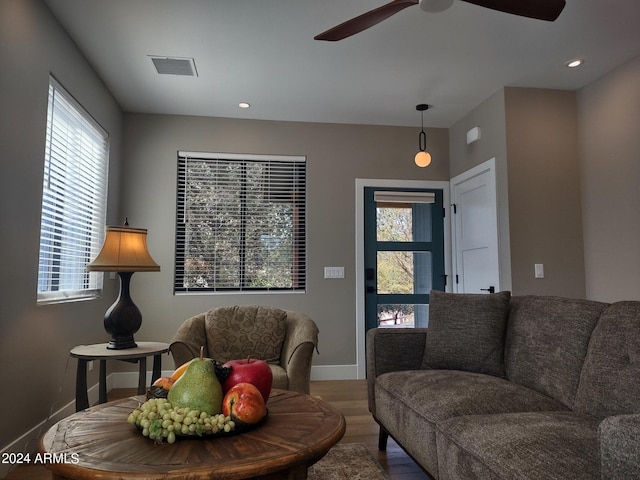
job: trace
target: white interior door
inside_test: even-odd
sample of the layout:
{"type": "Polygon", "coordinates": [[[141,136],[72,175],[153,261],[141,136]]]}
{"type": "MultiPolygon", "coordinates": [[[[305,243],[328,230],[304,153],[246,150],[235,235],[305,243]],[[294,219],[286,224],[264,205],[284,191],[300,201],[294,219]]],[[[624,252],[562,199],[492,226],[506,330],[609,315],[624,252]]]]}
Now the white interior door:
{"type": "Polygon", "coordinates": [[[454,259],[454,273],[453,290],[459,293],[487,293],[500,290],[500,275],[498,249],[498,227],[495,158],[484,163],[452,179],[451,184],[453,223],[454,259]]]}

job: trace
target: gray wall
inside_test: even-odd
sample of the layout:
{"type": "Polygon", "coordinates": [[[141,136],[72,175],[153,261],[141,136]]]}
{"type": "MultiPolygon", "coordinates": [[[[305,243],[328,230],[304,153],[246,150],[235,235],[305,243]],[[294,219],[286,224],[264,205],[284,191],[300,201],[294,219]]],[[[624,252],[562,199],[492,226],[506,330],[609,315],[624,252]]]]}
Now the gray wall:
{"type": "Polygon", "coordinates": [[[507,147],[505,115],[505,100],[504,89],[500,89],[450,128],[450,174],[452,178],[492,158],[496,158],[496,162],[500,164],[507,164],[507,147]],[[467,131],[474,127],[479,127],[481,131],[481,139],[468,145],[466,141],[467,131]]]}
{"type": "Polygon", "coordinates": [[[531,294],[585,297],[577,133],[577,109],[575,92],[507,87],[497,92],[450,128],[451,177],[455,176],[491,158],[496,158],[498,199],[500,266],[502,283],[501,288],[517,295],[531,294]],[[481,139],[470,145],[466,145],[466,131],[478,125],[482,131],[481,139]],[[534,279],[534,263],[543,263],[545,270],[545,279],[534,279]]]}
{"type": "MultiPolygon", "coordinates": [[[[262,121],[180,116],[125,114],[125,135],[123,183],[123,206],[131,224],[148,228],[148,248],[162,269],[160,273],[138,273],[133,277],[132,294],[144,317],[139,337],[159,341],[169,341],[182,321],[192,315],[220,305],[249,304],[265,304],[303,312],[316,321],[320,330],[319,353],[314,359],[314,365],[352,365],[356,363],[355,334],[355,178],[372,178],[449,180],[448,131],[444,129],[427,129],[427,141],[434,160],[430,167],[423,169],[416,167],[413,162],[419,132],[417,128],[262,121]],[[307,159],[307,237],[307,293],[172,295],[175,229],[176,154],[178,150],[244,153],[305,155],[307,159]],[[345,278],[327,280],[323,278],[323,266],[345,266],[345,278]]],[[[165,368],[173,366],[170,359],[166,359],[165,368]]]]}
{"type": "MultiPolygon", "coordinates": [[[[58,305],[36,307],[36,291],[48,86],[50,72],[72,93],[111,135],[110,187],[108,213],[110,219],[116,219],[119,194],[118,186],[122,117],[119,107],[62,29],[41,2],[25,0],[1,0],[0,6],[0,163],[3,172],[0,176],[0,222],[2,230],[0,249],[4,255],[3,274],[0,278],[0,366],[0,384],[4,386],[0,401],[0,409],[5,412],[0,433],[1,449],[72,400],[75,392],[75,361],[68,361],[69,349],[78,344],[104,341],[103,316],[116,293],[110,285],[106,290],[104,299],[58,305]]],[[[26,450],[22,444],[10,451],[18,452],[26,450]]],[[[97,369],[92,373],[91,384],[97,381],[97,369]]]]}
{"type": "Polygon", "coordinates": [[[504,89],[500,89],[450,128],[450,174],[452,178],[490,159],[495,158],[496,171],[496,192],[498,223],[498,244],[500,279],[499,289],[512,291],[511,266],[509,200],[509,182],[507,174],[508,169],[504,89]],[[469,145],[466,140],[467,132],[473,127],[479,127],[481,132],[481,138],[469,145]]]}
{"type": "Polygon", "coordinates": [[[578,94],[580,152],[586,281],[586,297],[607,301],[630,299],[640,300],[640,217],[639,213],[640,197],[640,56],[600,80],[581,90],[578,94]]]}
{"type": "Polygon", "coordinates": [[[584,299],[585,289],[578,154],[576,93],[572,91],[547,90],[519,88],[505,88],[505,114],[507,129],[507,144],[512,280],[514,294],[559,295],[584,299]],[[544,265],[545,277],[541,279],[534,278],[534,266],[537,262],[544,265]]]}

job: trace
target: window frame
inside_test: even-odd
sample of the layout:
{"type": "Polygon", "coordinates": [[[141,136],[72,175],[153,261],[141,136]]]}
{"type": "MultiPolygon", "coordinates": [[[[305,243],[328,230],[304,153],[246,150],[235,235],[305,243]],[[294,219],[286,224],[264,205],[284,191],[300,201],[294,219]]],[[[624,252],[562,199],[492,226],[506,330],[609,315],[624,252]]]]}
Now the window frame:
{"type": "Polygon", "coordinates": [[[38,265],[36,293],[38,305],[43,305],[91,299],[101,297],[103,285],[103,272],[86,272],[85,267],[99,252],[104,240],[107,204],[110,137],[108,133],[68,91],[50,74],[47,114],[40,221],[38,265]]]}
{"type": "MultiPolygon", "coordinates": [[[[178,163],[176,201],[176,235],[173,291],[175,295],[192,294],[214,294],[219,293],[230,294],[301,293],[306,292],[307,251],[306,210],[306,157],[297,155],[272,155],[178,151],[178,163]],[[293,251],[290,264],[292,285],[288,287],[278,287],[271,285],[255,287],[243,283],[243,273],[238,273],[238,286],[221,286],[217,285],[197,287],[193,286],[185,286],[185,277],[186,245],[187,239],[185,214],[186,204],[186,165],[190,161],[218,162],[263,163],[267,165],[289,163],[296,181],[292,185],[300,195],[292,203],[295,212],[292,216],[291,234],[293,251]]],[[[248,248],[238,250],[239,272],[249,267],[245,265],[248,248]]],[[[251,213],[247,209],[238,215],[250,221],[251,213]]],[[[248,228],[243,224],[241,231],[248,228]]]]}

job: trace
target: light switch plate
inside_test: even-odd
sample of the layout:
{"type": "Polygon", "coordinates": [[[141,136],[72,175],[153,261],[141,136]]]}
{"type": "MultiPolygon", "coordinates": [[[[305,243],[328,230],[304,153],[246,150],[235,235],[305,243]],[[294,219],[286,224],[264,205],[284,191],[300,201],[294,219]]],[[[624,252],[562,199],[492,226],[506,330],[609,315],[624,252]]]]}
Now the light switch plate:
{"type": "Polygon", "coordinates": [[[344,267],[324,267],[324,278],[327,279],[344,278],[344,267]]]}
{"type": "Polygon", "coordinates": [[[544,265],[542,264],[535,264],[534,266],[535,278],[544,278],[544,265]]]}

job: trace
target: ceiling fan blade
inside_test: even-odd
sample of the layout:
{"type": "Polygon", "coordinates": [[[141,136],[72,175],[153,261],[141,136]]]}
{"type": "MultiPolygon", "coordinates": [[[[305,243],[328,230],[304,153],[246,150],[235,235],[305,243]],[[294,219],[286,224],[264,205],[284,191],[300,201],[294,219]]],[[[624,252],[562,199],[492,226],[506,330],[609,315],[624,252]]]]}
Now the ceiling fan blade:
{"type": "Polygon", "coordinates": [[[358,33],[379,23],[397,13],[405,8],[418,4],[420,0],[394,0],[389,3],[347,21],[320,34],[314,37],[315,40],[338,41],[358,33]]]}
{"type": "Polygon", "coordinates": [[[462,0],[466,2],[507,13],[541,20],[552,21],[556,20],[562,11],[565,5],[565,0],[462,0]]]}

